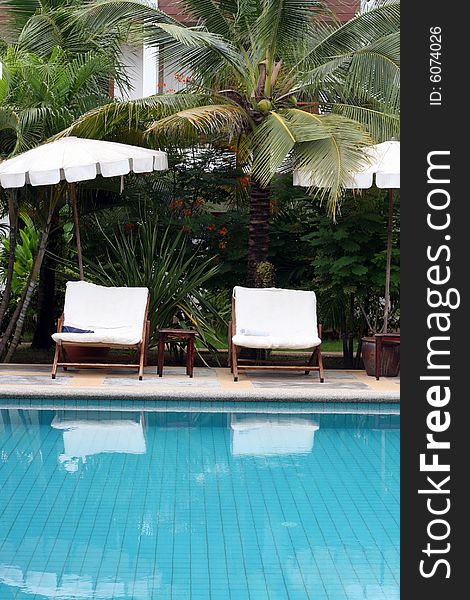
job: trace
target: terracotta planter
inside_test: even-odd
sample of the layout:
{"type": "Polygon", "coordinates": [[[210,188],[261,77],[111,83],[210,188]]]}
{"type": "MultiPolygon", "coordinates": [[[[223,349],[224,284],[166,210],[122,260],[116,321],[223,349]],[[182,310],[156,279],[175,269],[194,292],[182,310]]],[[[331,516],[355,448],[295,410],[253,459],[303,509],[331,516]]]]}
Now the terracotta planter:
{"type": "Polygon", "coordinates": [[[110,348],[108,347],[96,347],[76,346],[74,347],[70,346],[65,349],[68,361],[71,362],[81,363],[90,362],[90,363],[103,362],[103,359],[109,354],[110,348]]]}
{"type": "MultiPolygon", "coordinates": [[[[382,343],[382,356],[381,375],[387,377],[393,377],[397,376],[400,370],[400,341],[388,341],[382,343]]],[[[366,337],[362,339],[362,357],[367,375],[371,376],[375,376],[375,355],[376,345],[374,337],[366,337]]]]}

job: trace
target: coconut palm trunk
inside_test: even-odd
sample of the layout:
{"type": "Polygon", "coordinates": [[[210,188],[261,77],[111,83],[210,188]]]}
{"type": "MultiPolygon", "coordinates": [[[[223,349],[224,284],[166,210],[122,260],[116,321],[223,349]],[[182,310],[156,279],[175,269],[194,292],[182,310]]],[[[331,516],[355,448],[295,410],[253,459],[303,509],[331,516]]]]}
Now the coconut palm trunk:
{"type": "Polygon", "coordinates": [[[9,231],[9,256],[5,284],[2,299],[0,306],[0,330],[1,332],[4,317],[7,310],[9,301],[13,278],[16,250],[18,230],[18,205],[16,190],[8,192],[8,197],[9,231]]]}
{"type": "Polygon", "coordinates": [[[270,202],[270,187],[265,187],[259,184],[256,180],[252,180],[250,188],[250,216],[248,238],[248,262],[247,283],[254,286],[257,264],[267,261],[269,252],[269,224],[270,202]]]}

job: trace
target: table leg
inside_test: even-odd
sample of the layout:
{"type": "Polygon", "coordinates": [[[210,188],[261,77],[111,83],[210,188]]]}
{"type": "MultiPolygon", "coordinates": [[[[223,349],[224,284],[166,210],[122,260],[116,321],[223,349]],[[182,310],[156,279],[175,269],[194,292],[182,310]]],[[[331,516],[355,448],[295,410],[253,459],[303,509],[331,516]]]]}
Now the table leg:
{"type": "Polygon", "coordinates": [[[193,379],[194,359],[194,352],[195,342],[194,337],[192,337],[188,339],[187,357],[187,373],[191,379],[192,377],[193,379]]]}
{"type": "Polygon", "coordinates": [[[379,380],[381,373],[381,368],[382,346],[382,338],[380,337],[376,337],[375,340],[376,340],[375,359],[375,374],[376,380],[379,380]]]}
{"type": "Polygon", "coordinates": [[[189,338],[187,338],[186,343],[186,375],[190,376],[190,347],[191,339],[189,338]]]}
{"type": "Polygon", "coordinates": [[[163,374],[164,352],[165,337],[164,335],[160,335],[158,339],[158,344],[157,367],[157,373],[160,378],[163,374]]]}

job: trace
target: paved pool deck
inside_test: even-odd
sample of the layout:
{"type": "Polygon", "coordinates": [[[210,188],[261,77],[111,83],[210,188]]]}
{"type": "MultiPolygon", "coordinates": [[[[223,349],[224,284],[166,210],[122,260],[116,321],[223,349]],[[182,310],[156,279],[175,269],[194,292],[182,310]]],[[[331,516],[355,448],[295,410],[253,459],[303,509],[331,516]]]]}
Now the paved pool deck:
{"type": "Polygon", "coordinates": [[[234,382],[229,369],[196,367],[192,379],[186,376],[184,367],[165,367],[163,378],[156,376],[155,367],[146,367],[143,381],[138,380],[135,370],[113,369],[90,369],[59,371],[55,380],[51,379],[51,368],[47,365],[2,364],[0,368],[0,399],[17,398],[102,398],[163,400],[239,401],[332,402],[399,402],[400,378],[381,378],[378,382],[363,371],[351,370],[325,370],[325,383],[319,382],[317,373],[313,372],[308,375],[302,373],[255,371],[240,374],[239,382],[234,382]]]}

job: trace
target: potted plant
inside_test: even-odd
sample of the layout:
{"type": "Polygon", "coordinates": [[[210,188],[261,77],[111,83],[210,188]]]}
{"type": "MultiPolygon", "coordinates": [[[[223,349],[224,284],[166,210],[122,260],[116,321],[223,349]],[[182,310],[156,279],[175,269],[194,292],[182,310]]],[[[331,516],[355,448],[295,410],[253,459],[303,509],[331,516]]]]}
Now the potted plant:
{"type": "MultiPolygon", "coordinates": [[[[386,377],[395,377],[399,374],[400,368],[400,339],[395,340],[387,340],[382,343],[381,374],[386,377]]],[[[367,375],[372,376],[376,375],[375,374],[376,338],[372,336],[362,338],[362,358],[367,375]]]]}

